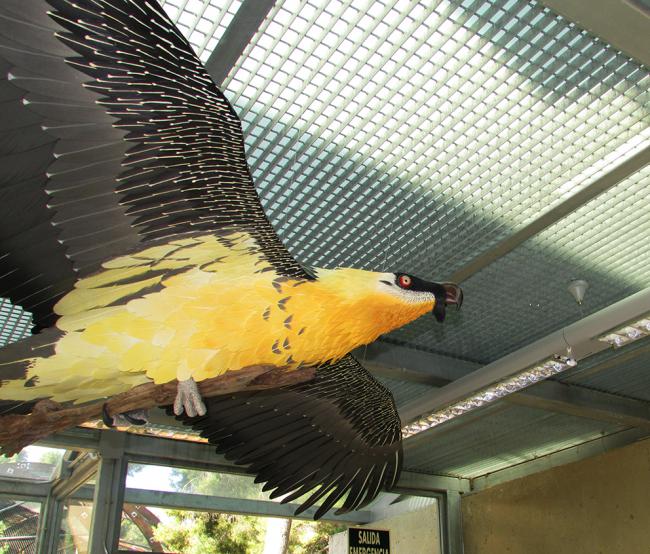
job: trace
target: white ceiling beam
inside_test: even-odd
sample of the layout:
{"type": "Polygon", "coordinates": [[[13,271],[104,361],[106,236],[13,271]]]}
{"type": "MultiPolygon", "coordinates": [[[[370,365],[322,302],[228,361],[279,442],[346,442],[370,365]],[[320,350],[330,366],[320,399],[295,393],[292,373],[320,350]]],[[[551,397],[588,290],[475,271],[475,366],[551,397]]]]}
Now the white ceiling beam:
{"type": "Polygon", "coordinates": [[[573,348],[572,355],[577,361],[608,347],[608,345],[594,339],[610,330],[632,320],[638,319],[650,311],[650,288],[641,291],[524,347],[435,391],[425,398],[409,403],[399,411],[404,424],[417,419],[423,415],[432,413],[470,397],[482,390],[557,354],[567,354],[567,344],[573,348]]]}

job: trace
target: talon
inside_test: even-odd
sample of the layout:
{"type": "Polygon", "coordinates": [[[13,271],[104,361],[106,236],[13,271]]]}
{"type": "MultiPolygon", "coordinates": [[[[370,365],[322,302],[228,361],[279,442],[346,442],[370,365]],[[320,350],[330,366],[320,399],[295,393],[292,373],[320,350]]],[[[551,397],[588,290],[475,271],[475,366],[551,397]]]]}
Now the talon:
{"type": "Polygon", "coordinates": [[[147,411],[142,409],[138,410],[134,410],[121,414],[127,422],[132,425],[139,426],[145,425],[148,421],[147,411]]]}
{"type": "Polygon", "coordinates": [[[134,425],[140,426],[146,424],[148,421],[146,410],[134,410],[112,416],[109,413],[107,403],[104,403],[102,407],[102,422],[108,427],[112,428],[116,426],[127,427],[134,425]]]}
{"type": "Polygon", "coordinates": [[[114,427],[114,419],[108,412],[107,402],[102,405],[102,420],[105,425],[110,428],[114,427]]]}
{"type": "Polygon", "coordinates": [[[173,410],[176,415],[181,415],[184,413],[190,417],[203,416],[207,411],[202,399],[196,383],[191,377],[189,379],[178,382],[177,389],[177,394],[174,403],[173,410]]]}

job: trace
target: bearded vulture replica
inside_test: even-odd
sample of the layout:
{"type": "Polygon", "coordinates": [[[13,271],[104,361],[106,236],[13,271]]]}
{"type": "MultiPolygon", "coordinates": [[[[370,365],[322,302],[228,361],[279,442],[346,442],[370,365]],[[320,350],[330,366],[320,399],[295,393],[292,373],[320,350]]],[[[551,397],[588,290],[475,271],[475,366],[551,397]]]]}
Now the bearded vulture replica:
{"type": "Polygon", "coordinates": [[[442,322],[447,304],[461,305],[462,292],[455,284],[427,282],[411,275],[346,269],[306,268],[292,258],[263,213],[246,161],[241,124],[231,105],[216,87],[187,42],[154,0],[1,0],[0,5],[0,241],[0,294],[34,314],[35,334],[0,351],[0,414],[29,411],[37,400],[50,399],[65,405],[104,399],[143,383],[178,382],[174,412],[236,463],[243,464],[285,502],[309,494],[300,511],[320,501],[319,518],[343,497],[341,513],[362,507],[397,480],[402,456],[400,422],[392,396],[348,352],[431,311],[442,322]],[[201,398],[196,383],[229,372],[260,365],[287,369],[317,367],[314,380],[277,389],[201,398]]]}

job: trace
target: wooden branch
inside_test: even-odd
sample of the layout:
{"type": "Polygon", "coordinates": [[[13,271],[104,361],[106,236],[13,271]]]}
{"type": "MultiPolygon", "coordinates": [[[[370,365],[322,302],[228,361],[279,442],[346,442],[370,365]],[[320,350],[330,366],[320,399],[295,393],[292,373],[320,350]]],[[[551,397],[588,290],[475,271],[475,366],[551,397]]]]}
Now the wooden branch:
{"type": "MultiPolygon", "coordinates": [[[[22,448],[58,431],[100,418],[105,403],[109,415],[113,415],[139,409],[143,409],[171,405],[176,395],[177,380],[159,385],[149,383],[140,385],[106,400],[68,407],[64,407],[50,400],[42,400],[35,405],[32,413],[25,415],[10,415],[0,416],[0,454],[9,456],[19,452],[22,448]]],[[[310,368],[288,371],[269,366],[254,366],[234,371],[228,372],[220,376],[198,382],[200,393],[205,398],[237,392],[269,389],[308,381],[314,377],[316,369],[310,368]]]]}

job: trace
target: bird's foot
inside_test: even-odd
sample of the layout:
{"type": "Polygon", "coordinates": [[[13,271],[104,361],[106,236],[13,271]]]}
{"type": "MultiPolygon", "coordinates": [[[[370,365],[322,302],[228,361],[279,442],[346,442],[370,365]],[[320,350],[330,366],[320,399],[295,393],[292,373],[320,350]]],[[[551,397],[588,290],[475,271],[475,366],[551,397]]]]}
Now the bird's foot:
{"type": "Polygon", "coordinates": [[[189,379],[178,382],[177,389],[177,394],[174,403],[173,410],[176,415],[180,415],[184,413],[190,417],[202,416],[206,414],[206,409],[196,383],[191,377],[189,379]]]}
{"type": "Polygon", "coordinates": [[[111,416],[108,412],[106,403],[104,404],[102,410],[102,419],[105,425],[109,427],[119,426],[122,427],[128,427],[133,425],[140,426],[146,424],[148,421],[148,417],[147,410],[141,409],[129,411],[111,416]]]}

